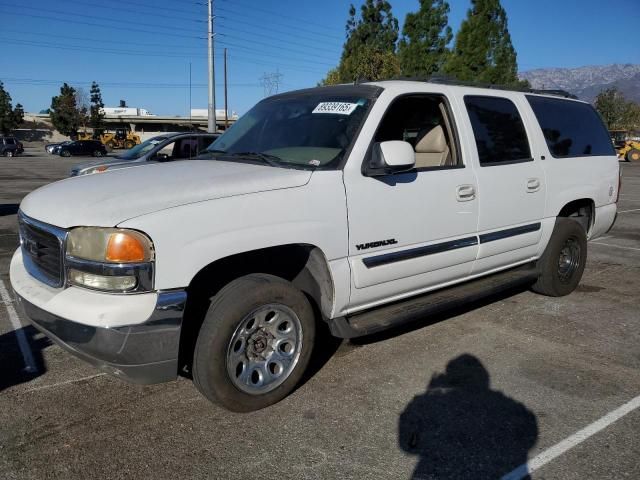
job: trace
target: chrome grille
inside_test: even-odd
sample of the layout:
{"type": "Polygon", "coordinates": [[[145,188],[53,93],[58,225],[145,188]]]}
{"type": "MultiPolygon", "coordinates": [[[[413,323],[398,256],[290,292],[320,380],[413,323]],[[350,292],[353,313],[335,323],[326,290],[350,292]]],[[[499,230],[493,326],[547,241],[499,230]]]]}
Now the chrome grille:
{"type": "Polygon", "coordinates": [[[63,246],[65,231],[31,219],[20,212],[18,217],[21,245],[24,265],[28,272],[37,279],[53,287],[62,287],[64,283],[63,252],[63,246]]]}

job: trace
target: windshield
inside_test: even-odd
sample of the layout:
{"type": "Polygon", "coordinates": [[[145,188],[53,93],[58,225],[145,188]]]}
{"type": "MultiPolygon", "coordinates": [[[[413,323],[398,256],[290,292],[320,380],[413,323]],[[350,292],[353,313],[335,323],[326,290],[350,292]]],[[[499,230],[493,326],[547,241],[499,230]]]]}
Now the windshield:
{"type": "Polygon", "coordinates": [[[159,137],[154,137],[140,144],[135,146],[117,157],[118,159],[132,160],[137,159],[141,157],[161,143],[168,138],[163,136],[157,136],[159,137]]]}
{"type": "Polygon", "coordinates": [[[339,162],[354,140],[370,105],[369,98],[352,95],[330,95],[324,92],[270,98],[259,103],[241,118],[226,132],[208,147],[209,157],[223,160],[238,159],[244,155],[254,158],[260,158],[270,165],[283,166],[293,166],[305,168],[330,167],[339,162]]]}

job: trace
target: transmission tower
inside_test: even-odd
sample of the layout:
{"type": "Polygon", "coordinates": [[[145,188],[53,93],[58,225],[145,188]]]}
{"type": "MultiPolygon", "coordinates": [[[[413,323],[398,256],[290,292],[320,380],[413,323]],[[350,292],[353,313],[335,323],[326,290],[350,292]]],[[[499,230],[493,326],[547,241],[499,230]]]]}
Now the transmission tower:
{"type": "Polygon", "coordinates": [[[260,82],[264,89],[264,96],[270,96],[278,93],[280,84],[282,80],[283,75],[277,71],[276,72],[268,73],[265,72],[262,77],[259,78],[260,82]]]}

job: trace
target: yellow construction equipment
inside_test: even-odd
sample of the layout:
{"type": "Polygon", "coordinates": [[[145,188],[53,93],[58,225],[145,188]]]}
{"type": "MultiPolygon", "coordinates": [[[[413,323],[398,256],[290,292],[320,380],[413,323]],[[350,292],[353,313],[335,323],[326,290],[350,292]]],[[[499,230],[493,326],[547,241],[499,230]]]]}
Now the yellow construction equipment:
{"type": "Polygon", "coordinates": [[[105,146],[111,149],[129,149],[141,143],[140,136],[131,131],[124,128],[116,128],[115,133],[109,132],[96,132],[93,134],[86,132],[82,132],[78,134],[78,140],[89,140],[93,139],[101,141],[105,146]]]}
{"type": "Polygon", "coordinates": [[[627,130],[609,130],[610,134],[619,159],[627,161],[640,161],[640,142],[634,139],[631,131],[627,130]]]}

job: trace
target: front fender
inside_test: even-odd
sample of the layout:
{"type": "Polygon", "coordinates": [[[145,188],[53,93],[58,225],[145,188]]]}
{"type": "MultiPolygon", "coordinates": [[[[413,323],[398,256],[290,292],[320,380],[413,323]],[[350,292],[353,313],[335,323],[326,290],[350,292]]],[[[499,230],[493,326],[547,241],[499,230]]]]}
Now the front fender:
{"type": "Polygon", "coordinates": [[[314,172],[309,183],[305,186],[224,198],[180,206],[152,213],[123,222],[119,227],[139,229],[151,237],[156,251],[156,270],[155,289],[185,288],[200,270],[207,265],[228,256],[269,247],[296,243],[314,245],[321,249],[328,261],[346,257],[348,248],[348,238],[345,194],[340,171],[314,172]]]}

